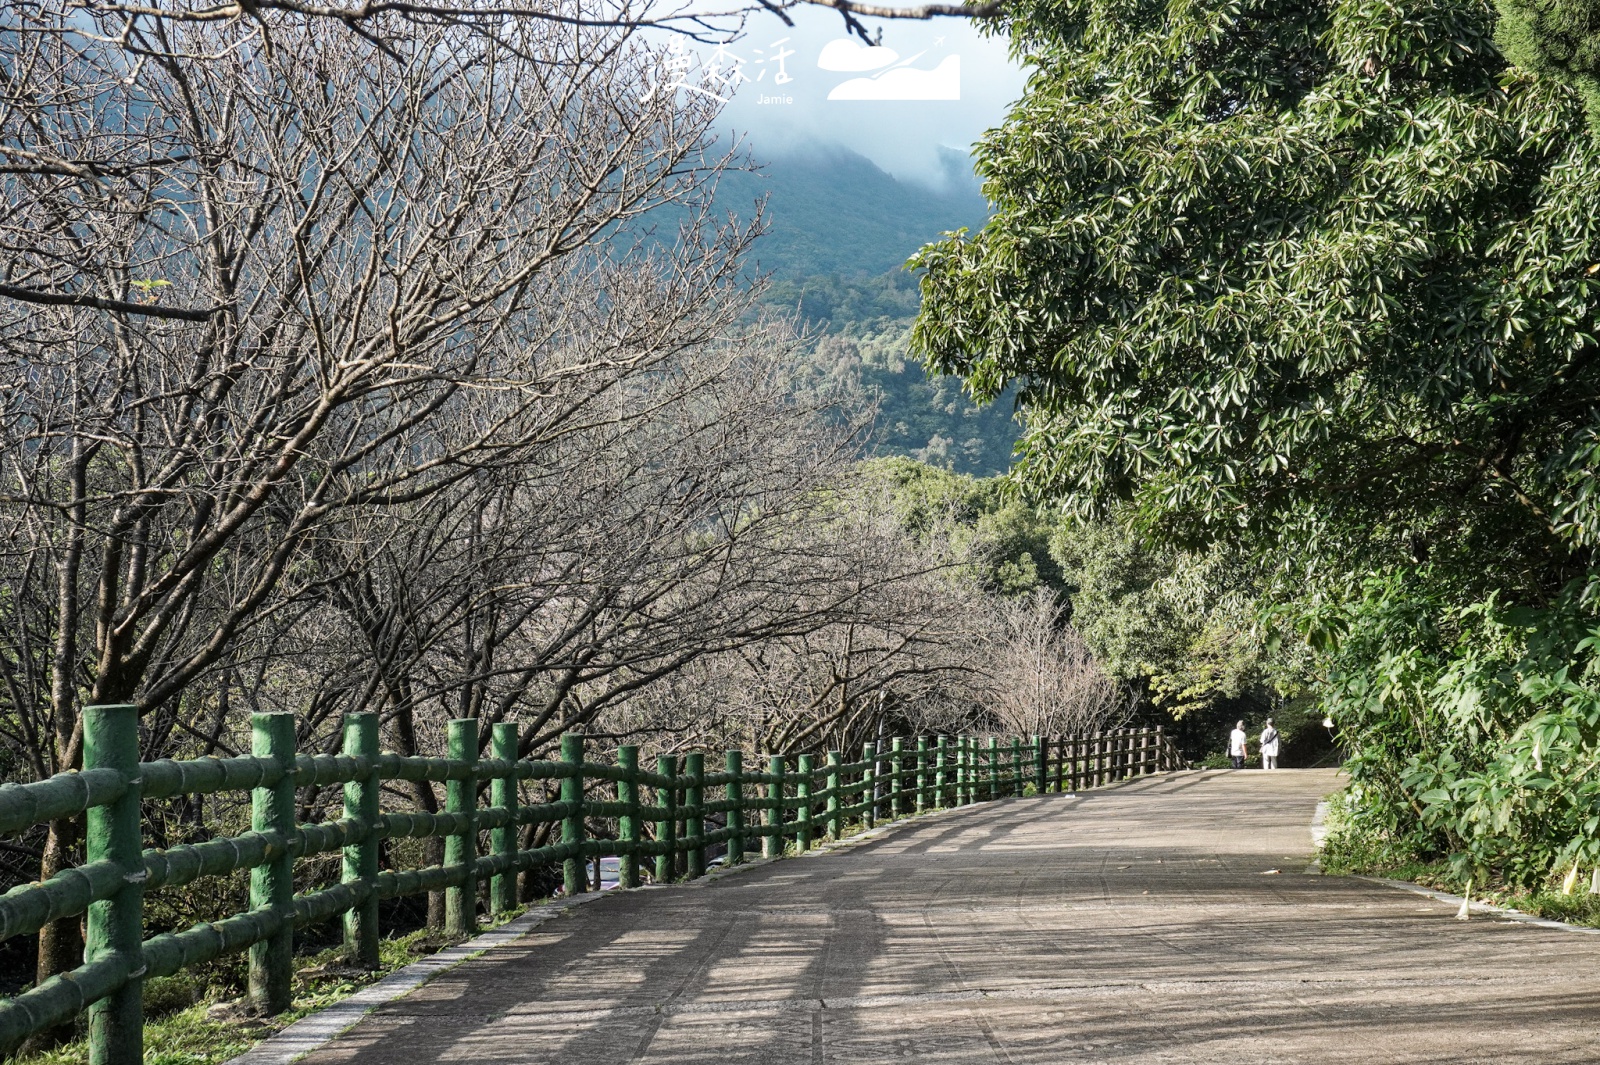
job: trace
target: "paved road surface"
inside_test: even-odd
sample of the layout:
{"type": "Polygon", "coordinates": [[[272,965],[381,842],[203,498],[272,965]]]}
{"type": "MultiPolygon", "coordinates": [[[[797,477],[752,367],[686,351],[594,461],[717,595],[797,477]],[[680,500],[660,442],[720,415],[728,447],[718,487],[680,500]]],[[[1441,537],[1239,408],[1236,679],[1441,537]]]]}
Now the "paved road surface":
{"type": "Polygon", "coordinates": [[[1362,881],[1305,874],[1314,805],[1337,784],[1331,772],[1178,773],[1098,792],[998,802],[934,817],[853,849],[770,864],[710,882],[611,895],[465,965],[386,1007],[307,1060],[307,1065],[432,1062],[867,1065],[892,1062],[947,1063],[1541,1063],[1600,1061],[1600,937],[1481,918],[1459,923],[1447,905],[1362,881]]]}

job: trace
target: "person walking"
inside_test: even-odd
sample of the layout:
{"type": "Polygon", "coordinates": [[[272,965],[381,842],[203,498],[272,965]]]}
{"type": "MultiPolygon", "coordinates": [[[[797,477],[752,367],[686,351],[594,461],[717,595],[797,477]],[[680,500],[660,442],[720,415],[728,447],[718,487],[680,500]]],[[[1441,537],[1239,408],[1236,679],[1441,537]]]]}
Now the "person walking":
{"type": "Polygon", "coordinates": [[[1230,735],[1229,742],[1229,752],[1234,770],[1244,768],[1247,752],[1247,744],[1248,740],[1244,722],[1240,720],[1230,735]]]}
{"type": "Polygon", "coordinates": [[[1263,770],[1276,770],[1278,757],[1280,735],[1274,726],[1272,718],[1268,718],[1259,739],[1263,770]]]}

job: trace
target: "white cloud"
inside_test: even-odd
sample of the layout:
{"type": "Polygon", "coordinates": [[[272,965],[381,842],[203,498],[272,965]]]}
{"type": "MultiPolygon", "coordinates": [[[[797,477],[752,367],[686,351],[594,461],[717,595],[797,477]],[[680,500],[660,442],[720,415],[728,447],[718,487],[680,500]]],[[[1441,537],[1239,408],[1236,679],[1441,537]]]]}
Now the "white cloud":
{"type": "Polygon", "coordinates": [[[897,67],[872,77],[850,79],[835,87],[828,95],[828,100],[865,100],[876,101],[899,100],[960,100],[960,63],[958,54],[943,59],[935,69],[927,70],[910,67],[897,67]]]}
{"type": "Polygon", "coordinates": [[[896,61],[899,57],[898,53],[887,47],[872,47],[861,45],[851,38],[842,38],[829,41],[821,50],[817,62],[819,69],[840,72],[861,72],[879,69],[896,61]]]}

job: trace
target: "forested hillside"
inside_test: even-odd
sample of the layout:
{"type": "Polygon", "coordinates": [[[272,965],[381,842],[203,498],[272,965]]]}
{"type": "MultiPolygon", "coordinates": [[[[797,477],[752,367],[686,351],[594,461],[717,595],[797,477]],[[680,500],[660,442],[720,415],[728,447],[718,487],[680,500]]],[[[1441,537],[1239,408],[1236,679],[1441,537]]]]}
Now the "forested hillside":
{"type": "Polygon", "coordinates": [[[967,157],[956,148],[941,151],[941,173],[927,175],[927,184],[898,180],[861,155],[833,145],[764,153],[759,141],[753,147],[761,163],[758,169],[734,171],[723,175],[717,193],[719,203],[741,210],[764,198],[769,211],[767,235],[752,252],[752,261],[778,279],[797,281],[818,277],[869,278],[899,269],[918,248],[948,229],[981,227],[987,213],[967,157]]]}
{"type": "Polygon", "coordinates": [[[814,377],[855,394],[859,403],[877,406],[870,445],[873,454],[906,456],[965,473],[992,474],[1007,468],[1017,431],[1008,395],[986,405],[973,404],[954,377],[930,377],[908,352],[910,325],[920,303],[916,276],[901,267],[918,248],[950,230],[981,225],[987,213],[964,154],[946,148],[942,191],[897,179],[857,154],[834,148],[777,157],[757,173],[735,172],[724,177],[718,200],[734,208],[764,198],[769,224],[752,257],[771,282],[762,304],[768,309],[798,316],[813,336],[806,346],[814,377]]]}

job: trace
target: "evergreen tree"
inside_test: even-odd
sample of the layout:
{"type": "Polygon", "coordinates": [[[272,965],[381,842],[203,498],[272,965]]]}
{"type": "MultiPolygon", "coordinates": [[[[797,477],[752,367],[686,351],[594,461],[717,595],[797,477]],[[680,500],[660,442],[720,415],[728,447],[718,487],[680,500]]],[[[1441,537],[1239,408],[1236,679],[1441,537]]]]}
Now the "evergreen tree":
{"type": "Polygon", "coordinates": [[[1600,144],[1589,135],[1580,98],[1566,87],[1507,66],[1494,45],[1496,13],[1487,0],[1345,0],[1332,6],[1279,0],[1021,0],[1010,17],[1014,46],[1034,69],[1025,95],[977,152],[993,216],[981,232],[929,245],[914,262],[927,270],[913,345],[936,369],[960,374],[980,399],[1016,384],[1028,421],[1016,474],[1037,493],[1063,497],[1089,512],[1126,499],[1144,524],[1193,540],[1243,536],[1325,561],[1430,556],[1443,569],[1542,595],[1587,564],[1600,529],[1600,346],[1594,337],[1600,282],[1600,144]]]}
{"type": "Polygon", "coordinates": [[[1566,81],[1582,95],[1588,108],[1591,124],[1600,133],[1600,0],[1496,0],[1501,19],[1496,38],[1504,54],[1513,62],[1528,69],[1566,81]]]}

